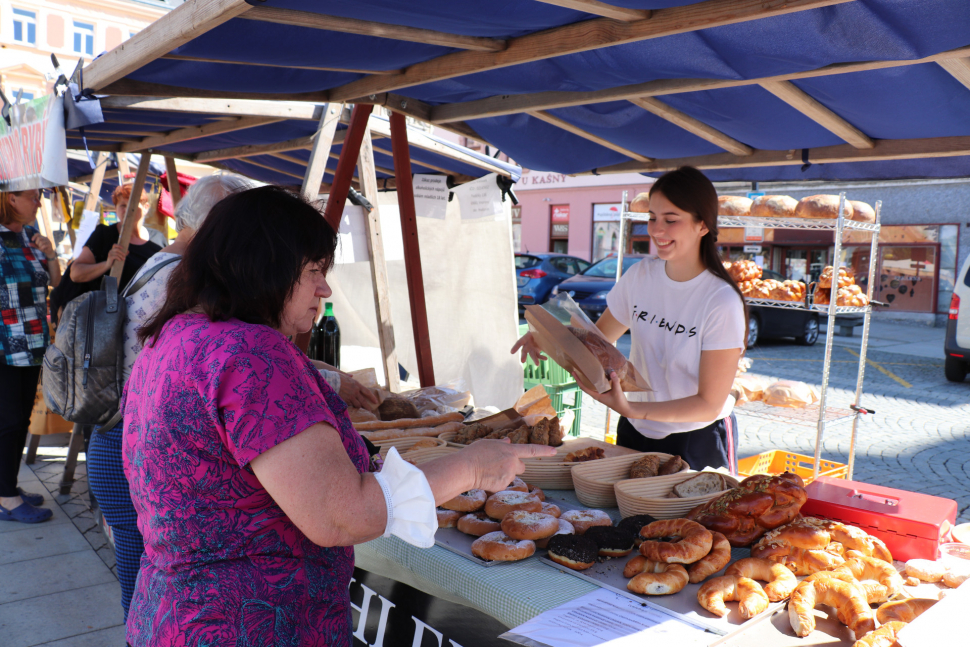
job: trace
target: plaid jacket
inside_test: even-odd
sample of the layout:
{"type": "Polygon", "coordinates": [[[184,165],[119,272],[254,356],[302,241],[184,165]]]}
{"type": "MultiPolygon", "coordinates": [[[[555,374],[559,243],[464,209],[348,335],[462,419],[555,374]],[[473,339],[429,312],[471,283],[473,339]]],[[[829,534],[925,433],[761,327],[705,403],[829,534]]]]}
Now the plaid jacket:
{"type": "Polygon", "coordinates": [[[45,256],[29,241],[38,231],[31,227],[26,227],[19,233],[15,233],[0,224],[0,364],[25,367],[41,365],[45,351],[51,340],[47,319],[47,287],[49,283],[48,265],[45,256]]]}

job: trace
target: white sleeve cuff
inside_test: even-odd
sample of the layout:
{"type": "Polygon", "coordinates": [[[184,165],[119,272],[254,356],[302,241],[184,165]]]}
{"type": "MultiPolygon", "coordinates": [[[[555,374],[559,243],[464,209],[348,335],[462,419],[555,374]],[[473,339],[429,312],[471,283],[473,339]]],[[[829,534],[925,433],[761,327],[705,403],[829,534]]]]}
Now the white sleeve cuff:
{"type": "Polygon", "coordinates": [[[394,535],[408,543],[421,548],[431,548],[434,544],[434,536],[438,526],[436,508],[433,494],[424,473],[417,467],[406,462],[401,458],[396,448],[392,447],[385,458],[382,470],[374,475],[383,492],[387,509],[387,523],[384,536],[394,535]]]}
{"type": "Polygon", "coordinates": [[[339,393],[341,381],[341,377],[338,372],[330,371],[323,369],[318,369],[323,378],[334,391],[339,393]]]}

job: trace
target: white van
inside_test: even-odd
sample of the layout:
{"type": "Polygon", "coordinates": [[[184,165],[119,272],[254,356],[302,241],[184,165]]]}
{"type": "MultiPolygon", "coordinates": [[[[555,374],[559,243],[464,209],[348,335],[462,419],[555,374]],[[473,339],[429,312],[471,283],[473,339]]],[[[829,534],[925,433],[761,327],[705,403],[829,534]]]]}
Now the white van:
{"type": "Polygon", "coordinates": [[[965,262],[957,276],[949,310],[949,316],[945,340],[945,375],[948,381],[963,382],[970,368],[970,257],[965,262]]]}

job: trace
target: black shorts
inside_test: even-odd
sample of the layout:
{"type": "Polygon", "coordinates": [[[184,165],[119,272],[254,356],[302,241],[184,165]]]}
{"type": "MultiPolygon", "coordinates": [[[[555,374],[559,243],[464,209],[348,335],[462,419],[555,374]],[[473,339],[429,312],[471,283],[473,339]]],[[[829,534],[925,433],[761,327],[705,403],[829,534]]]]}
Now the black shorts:
{"type": "Polygon", "coordinates": [[[643,452],[659,452],[681,456],[695,470],[701,470],[705,467],[717,468],[722,467],[729,469],[732,475],[737,475],[737,449],[739,437],[736,418],[733,413],[729,416],[716,421],[706,427],[686,432],[673,433],[662,439],[645,438],[624,416],[620,418],[617,427],[617,445],[643,452]]]}

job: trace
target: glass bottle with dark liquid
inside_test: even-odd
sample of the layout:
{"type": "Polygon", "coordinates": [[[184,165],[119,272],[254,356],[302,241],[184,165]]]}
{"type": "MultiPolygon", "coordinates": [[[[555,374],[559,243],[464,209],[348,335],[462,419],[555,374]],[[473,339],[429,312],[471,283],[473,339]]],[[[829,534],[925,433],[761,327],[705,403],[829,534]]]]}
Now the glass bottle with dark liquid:
{"type": "Polygon", "coordinates": [[[312,359],[324,362],[339,369],[340,363],[340,333],[339,326],[333,311],[333,305],[330,301],[325,306],[325,312],[314,325],[307,354],[312,359]]]}

